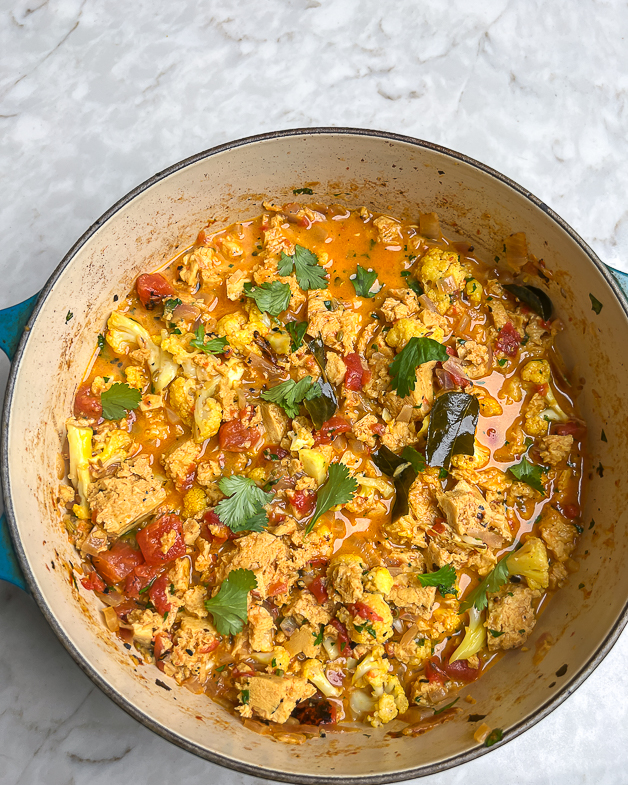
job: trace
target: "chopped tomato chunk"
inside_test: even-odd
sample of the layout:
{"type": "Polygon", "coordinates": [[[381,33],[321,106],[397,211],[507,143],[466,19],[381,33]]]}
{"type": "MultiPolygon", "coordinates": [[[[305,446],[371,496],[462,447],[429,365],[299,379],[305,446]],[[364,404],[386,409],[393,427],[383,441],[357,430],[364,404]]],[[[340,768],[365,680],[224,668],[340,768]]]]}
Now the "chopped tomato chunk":
{"type": "Polygon", "coordinates": [[[499,351],[508,356],[515,356],[520,345],[521,341],[521,337],[510,321],[509,321],[500,329],[495,348],[499,351]]]}
{"type": "Polygon", "coordinates": [[[304,517],[310,514],[314,511],[316,504],[317,496],[316,492],[309,490],[300,490],[294,492],[291,501],[291,503],[300,518],[304,517]]]}
{"type": "Polygon", "coordinates": [[[228,526],[221,522],[219,517],[213,509],[204,513],[202,517],[202,523],[200,536],[211,542],[222,543],[228,539],[232,539],[236,536],[228,526]]]}
{"type": "Polygon", "coordinates": [[[447,675],[441,666],[441,662],[433,658],[427,661],[425,668],[425,674],[429,682],[431,683],[435,682],[444,683],[447,677],[447,675]]]}
{"type": "Polygon", "coordinates": [[[169,594],[170,581],[166,572],[165,572],[153,582],[148,592],[151,601],[160,615],[163,615],[170,611],[171,607],[169,600],[170,592],[169,594]]]}
{"type": "Polygon", "coordinates": [[[319,431],[314,434],[315,445],[322,444],[328,444],[338,435],[351,430],[351,424],[349,423],[343,418],[337,415],[333,415],[328,421],[324,423],[319,431]]]}
{"type": "Polygon", "coordinates": [[[565,436],[570,435],[576,439],[580,439],[586,431],[586,427],[581,423],[573,421],[569,421],[569,422],[557,425],[552,429],[556,434],[565,436]]]}
{"type": "Polygon", "coordinates": [[[102,406],[100,396],[92,394],[90,385],[85,385],[80,387],[75,396],[74,407],[74,412],[75,416],[82,416],[90,418],[95,417],[100,417],[102,414],[102,406]]]}
{"type": "Polygon", "coordinates": [[[350,353],[343,358],[347,369],[344,381],[345,387],[349,390],[357,391],[361,390],[366,383],[370,380],[371,374],[367,369],[363,368],[362,362],[360,356],[356,353],[350,353]]]}
{"type": "Polygon", "coordinates": [[[81,579],[81,584],[86,590],[90,590],[94,591],[103,592],[105,588],[105,584],[97,572],[93,571],[85,577],[81,579]]]}
{"type": "Polygon", "coordinates": [[[313,594],[318,603],[322,605],[328,600],[328,594],[323,580],[319,575],[308,587],[309,591],[313,594]]]}
{"type": "Polygon", "coordinates": [[[471,668],[466,660],[458,660],[444,666],[444,670],[451,680],[469,682],[476,680],[479,676],[481,672],[481,668],[471,668]]]}
{"type": "Polygon", "coordinates": [[[268,597],[273,597],[285,593],[288,587],[286,581],[279,581],[272,584],[268,587],[267,594],[268,597]]]}
{"type": "Polygon", "coordinates": [[[245,452],[251,448],[259,438],[259,430],[255,427],[246,427],[239,418],[221,424],[218,436],[221,449],[233,452],[245,452]]]}
{"type": "Polygon", "coordinates": [[[565,504],[562,509],[564,515],[569,519],[576,519],[580,514],[580,509],[578,504],[565,504]]]}
{"type": "Polygon", "coordinates": [[[346,607],[356,616],[359,616],[366,620],[383,622],[383,618],[365,603],[360,601],[346,607]]]}
{"type": "Polygon", "coordinates": [[[182,522],[178,515],[166,514],[148,525],[137,533],[136,538],[146,562],[150,565],[166,564],[186,554],[185,544],[182,534],[182,522]]]}
{"type": "Polygon", "coordinates": [[[159,303],[164,299],[175,295],[174,289],[168,280],[162,275],[158,273],[152,274],[144,274],[139,276],[136,283],[138,297],[143,306],[149,310],[153,309],[157,303],[159,303]]]}
{"type": "Polygon", "coordinates": [[[340,645],[340,649],[341,653],[351,647],[351,640],[349,636],[348,632],[345,626],[337,619],[332,619],[330,622],[330,626],[334,627],[338,633],[338,641],[340,645]]]}
{"type": "Polygon", "coordinates": [[[142,553],[133,549],[126,541],[118,540],[109,551],[102,552],[97,555],[92,557],[92,563],[100,575],[108,585],[112,585],[124,580],[133,569],[144,561],[142,553]]]}
{"type": "Polygon", "coordinates": [[[129,597],[137,599],[144,593],[145,588],[151,584],[157,577],[160,573],[160,568],[143,563],[139,565],[127,576],[125,584],[125,594],[129,597]]]}

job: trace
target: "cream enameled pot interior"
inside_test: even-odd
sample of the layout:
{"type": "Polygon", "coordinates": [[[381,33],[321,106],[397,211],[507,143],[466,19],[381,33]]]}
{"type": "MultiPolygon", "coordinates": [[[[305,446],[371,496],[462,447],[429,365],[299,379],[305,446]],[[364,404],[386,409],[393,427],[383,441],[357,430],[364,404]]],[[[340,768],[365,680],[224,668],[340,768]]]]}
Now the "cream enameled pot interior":
{"type": "Polygon", "coordinates": [[[622,468],[628,449],[628,412],[622,405],[622,391],[628,388],[628,322],[608,275],[597,268],[581,242],[524,193],[473,163],[422,143],[367,132],[305,131],[261,137],[208,152],[155,179],[124,201],[83,241],[64,267],[56,273],[20,352],[10,385],[3,455],[8,512],[19,555],[33,592],[61,639],[86,671],[121,705],[156,731],[202,756],[255,774],[302,782],[340,778],[387,782],[433,771],[461,762],[485,750],[477,745],[467,713],[486,714],[489,726],[503,728],[507,740],[561,701],[599,660],[621,629],[628,592],[628,540],[624,535],[628,511],[628,501],[622,468]],[[459,719],[416,738],[390,739],[386,728],[313,740],[301,746],[286,746],[244,730],[239,721],[206,698],[177,687],[153,667],[140,664],[103,628],[97,599],[72,581],[70,563],[76,560],[55,506],[60,449],[78,378],[89,363],[96,336],[116,302],[127,293],[139,273],[156,269],[189,244],[210,217],[219,226],[259,214],[262,197],[292,202],[292,189],[309,185],[316,194],[301,199],[362,205],[408,218],[436,209],[446,236],[470,239],[488,260],[501,251],[503,237],[518,230],[526,233],[529,248],[555,275],[549,291],[566,328],[559,343],[579,392],[578,405],[589,426],[589,476],[584,517],[586,532],[575,556],[581,567],[540,618],[527,650],[512,652],[466,692],[478,703],[460,702],[465,710],[459,719]],[[536,643],[549,632],[554,643],[535,665],[536,643]],[[598,316],[592,311],[590,292],[604,305],[598,316]],[[613,591],[604,576],[613,574],[613,591]],[[603,428],[609,441],[599,439],[603,428]]]}

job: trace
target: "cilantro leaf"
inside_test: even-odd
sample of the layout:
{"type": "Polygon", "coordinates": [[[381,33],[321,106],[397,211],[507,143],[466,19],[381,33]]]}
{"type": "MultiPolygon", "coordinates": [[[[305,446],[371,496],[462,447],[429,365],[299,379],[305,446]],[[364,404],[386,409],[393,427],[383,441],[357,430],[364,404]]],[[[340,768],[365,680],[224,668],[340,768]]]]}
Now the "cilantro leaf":
{"type": "Polygon", "coordinates": [[[323,394],[318,383],[313,383],[311,376],[306,376],[298,382],[289,379],[261,393],[261,397],[265,400],[275,403],[283,408],[291,419],[299,415],[299,405],[306,400],[311,400],[319,397],[323,394]]]}
{"type": "Polygon", "coordinates": [[[401,453],[401,458],[405,461],[409,462],[414,470],[417,474],[426,471],[426,466],[425,457],[414,448],[410,446],[405,446],[401,453]]]}
{"type": "Polygon", "coordinates": [[[357,266],[355,277],[350,279],[358,296],[366,298],[374,298],[375,293],[370,291],[377,277],[377,272],[372,270],[368,271],[359,264],[357,266]]]}
{"type": "Polygon", "coordinates": [[[326,289],[328,284],[325,271],[319,263],[318,257],[312,252],[300,245],[296,245],[294,254],[290,256],[282,252],[278,265],[278,272],[281,277],[286,276],[291,274],[294,267],[294,269],[299,287],[304,290],[315,289],[326,289]]]}
{"type": "Polygon", "coordinates": [[[545,495],[545,490],[541,480],[543,473],[543,467],[535,465],[528,461],[527,457],[523,456],[521,463],[509,467],[508,471],[518,480],[526,484],[545,495]]]}
{"type": "Polygon", "coordinates": [[[308,187],[304,187],[302,188],[293,189],[293,194],[296,195],[300,194],[311,195],[313,194],[313,190],[308,187]]]}
{"type": "Polygon", "coordinates": [[[126,415],[127,411],[136,409],[139,405],[141,398],[141,392],[125,383],[115,383],[107,390],[101,393],[102,414],[104,419],[111,420],[118,420],[122,418],[126,415]]]}
{"type": "Polygon", "coordinates": [[[455,587],[456,575],[456,571],[451,565],[447,564],[438,570],[432,573],[418,574],[415,576],[418,582],[423,586],[435,586],[442,596],[449,594],[457,595],[457,590],[455,587]]]}
{"type": "Polygon", "coordinates": [[[320,517],[335,506],[341,504],[346,504],[354,498],[358,485],[357,481],[350,476],[348,467],[341,463],[334,463],[329,466],[327,482],[318,490],[317,501],[314,516],[307,525],[305,533],[309,534],[320,517]]]}
{"type": "Polygon", "coordinates": [[[205,339],[205,327],[200,324],[195,333],[195,338],[190,341],[190,345],[208,354],[222,354],[229,345],[228,339],[225,337],[215,337],[208,340],[205,339]]]}
{"type": "Polygon", "coordinates": [[[248,592],[257,587],[257,581],[253,571],[246,569],[237,569],[230,572],[217,593],[214,597],[205,601],[205,607],[212,616],[214,624],[218,632],[222,635],[236,634],[240,632],[247,621],[247,600],[248,592]]]}
{"type": "Polygon", "coordinates": [[[482,581],[463,601],[460,606],[459,611],[463,612],[474,606],[479,612],[487,607],[488,602],[487,593],[494,593],[509,580],[510,575],[507,564],[508,559],[507,556],[499,561],[494,568],[482,581]]]}
{"type": "Polygon", "coordinates": [[[598,316],[604,306],[595,296],[589,293],[589,297],[592,305],[592,309],[598,316]]]}
{"type": "Polygon", "coordinates": [[[273,497],[273,493],[264,492],[249,478],[237,475],[233,475],[229,477],[223,477],[218,483],[219,488],[228,498],[222,500],[217,504],[215,511],[221,522],[228,526],[234,533],[246,530],[259,532],[263,531],[268,520],[266,513],[263,509],[263,505],[269,503],[273,497]]]}
{"type": "Polygon", "coordinates": [[[445,347],[433,339],[426,337],[412,337],[393,361],[390,367],[390,374],[392,378],[391,386],[396,390],[399,397],[403,398],[416,388],[416,370],[419,365],[434,360],[444,362],[448,357],[445,347]]]}
{"type": "Polygon", "coordinates": [[[172,315],[174,311],[182,302],[180,298],[169,298],[164,301],[164,319],[169,322],[172,318],[172,315]]]}
{"type": "Polygon", "coordinates": [[[497,743],[501,741],[503,737],[503,729],[497,728],[491,731],[484,742],[484,746],[490,747],[497,743]]]}
{"type": "Polygon", "coordinates": [[[294,352],[298,350],[303,343],[303,339],[307,330],[308,324],[307,322],[299,322],[294,321],[285,323],[286,328],[291,337],[291,351],[294,352]]]}
{"type": "Polygon", "coordinates": [[[288,308],[290,302],[291,290],[288,284],[277,281],[271,283],[265,282],[256,288],[250,283],[245,283],[244,286],[245,295],[255,300],[256,304],[260,311],[269,313],[272,316],[277,316],[288,308]]]}

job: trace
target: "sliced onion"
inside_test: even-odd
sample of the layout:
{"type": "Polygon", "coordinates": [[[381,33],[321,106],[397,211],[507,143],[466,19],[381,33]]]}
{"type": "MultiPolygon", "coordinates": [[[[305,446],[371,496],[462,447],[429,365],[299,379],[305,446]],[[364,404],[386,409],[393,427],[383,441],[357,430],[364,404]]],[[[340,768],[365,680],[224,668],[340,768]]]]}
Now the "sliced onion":
{"type": "Polygon", "coordinates": [[[349,701],[350,707],[354,714],[359,716],[374,709],[375,705],[375,700],[363,690],[356,689],[351,692],[349,701]]]}
{"type": "Polygon", "coordinates": [[[425,214],[421,213],[419,216],[419,231],[422,236],[435,241],[440,241],[442,237],[438,216],[435,212],[425,214]]]}
{"type": "Polygon", "coordinates": [[[457,332],[462,333],[466,331],[470,324],[470,318],[467,312],[465,312],[459,322],[457,328],[457,332]]]}
{"type": "Polygon", "coordinates": [[[456,358],[450,358],[444,362],[442,368],[450,374],[457,385],[463,386],[470,381],[463,368],[461,361],[456,358]]]}
{"type": "Polygon", "coordinates": [[[457,291],[457,287],[455,279],[452,275],[449,275],[437,280],[436,285],[437,289],[443,294],[450,294],[457,291]]]}
{"type": "Polygon", "coordinates": [[[102,602],[108,606],[115,607],[119,605],[127,599],[120,593],[116,591],[111,591],[107,593],[95,592],[95,593],[102,602]]]}
{"type": "Polygon", "coordinates": [[[418,297],[418,299],[424,307],[433,312],[438,314],[438,310],[435,305],[433,301],[432,301],[427,294],[423,294],[418,297]]]}
{"type": "Polygon", "coordinates": [[[265,736],[272,735],[272,731],[270,727],[263,723],[253,719],[249,718],[244,718],[243,723],[244,727],[252,731],[257,734],[265,736]]]}
{"type": "Polygon", "coordinates": [[[174,310],[172,315],[173,317],[173,321],[177,321],[182,320],[188,322],[195,322],[200,317],[201,313],[200,309],[194,303],[180,303],[174,310]]]}
{"type": "Polygon", "coordinates": [[[520,270],[528,261],[528,254],[526,236],[522,231],[509,236],[505,239],[506,255],[507,264],[515,271],[520,270]]]}
{"type": "Polygon", "coordinates": [[[363,454],[366,450],[366,445],[362,442],[351,435],[347,435],[346,437],[349,449],[356,455],[363,454]]]}
{"type": "Polygon", "coordinates": [[[403,621],[399,619],[395,619],[392,624],[393,628],[397,633],[401,633],[403,631],[404,627],[403,621]]]}
{"type": "Polygon", "coordinates": [[[334,438],[332,442],[335,450],[340,452],[344,452],[347,448],[348,444],[346,436],[344,434],[340,434],[334,438]]]}
{"type": "Polygon", "coordinates": [[[326,676],[328,680],[333,686],[338,687],[342,687],[343,685],[344,675],[342,670],[332,668],[326,669],[326,676]]]}
{"type": "Polygon", "coordinates": [[[417,635],[419,631],[417,624],[412,624],[402,637],[400,641],[400,646],[404,647],[414,640],[417,635]]]}
{"type": "Polygon", "coordinates": [[[263,376],[270,379],[276,379],[282,377],[285,373],[284,369],[280,368],[261,356],[251,353],[248,357],[249,365],[263,376]]]}
{"type": "Polygon", "coordinates": [[[396,419],[397,423],[408,423],[410,422],[414,407],[410,404],[404,404],[399,414],[396,419]]]}
{"type": "Polygon", "coordinates": [[[287,617],[281,621],[279,625],[281,629],[288,637],[292,636],[298,628],[298,623],[293,619],[295,618],[287,617]]]}
{"type": "Polygon", "coordinates": [[[196,676],[192,676],[187,679],[183,682],[183,686],[187,689],[194,694],[203,694],[204,690],[203,686],[196,676]]]}
{"type": "Polygon", "coordinates": [[[435,372],[438,382],[441,388],[446,391],[455,389],[456,385],[450,373],[445,370],[441,368],[442,369],[436,369],[435,372]]]}
{"type": "Polygon", "coordinates": [[[296,483],[295,479],[291,477],[286,475],[281,478],[273,487],[273,491],[276,492],[289,489],[293,489],[296,483]]]}
{"type": "Polygon", "coordinates": [[[117,632],[120,628],[120,621],[118,615],[113,607],[107,607],[103,609],[103,615],[107,626],[109,630],[113,632],[117,632]]]}
{"type": "Polygon", "coordinates": [[[242,387],[238,387],[237,392],[237,396],[238,408],[241,410],[246,408],[247,404],[246,393],[242,387]]]}

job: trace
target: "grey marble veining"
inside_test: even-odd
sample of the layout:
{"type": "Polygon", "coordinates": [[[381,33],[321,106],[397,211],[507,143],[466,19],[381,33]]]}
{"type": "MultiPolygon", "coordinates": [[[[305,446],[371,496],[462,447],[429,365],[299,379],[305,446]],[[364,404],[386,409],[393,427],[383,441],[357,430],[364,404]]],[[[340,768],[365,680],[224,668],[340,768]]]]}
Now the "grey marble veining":
{"type": "MultiPolygon", "coordinates": [[[[100,214],[135,185],[172,163],[213,145],[259,132],[304,126],[343,125],[388,130],[420,137],[464,152],[512,177],[564,216],[607,263],[628,271],[628,54],[628,6],[624,1],[456,0],[399,0],[385,4],[368,0],[194,0],[184,2],[101,0],[1,0],[0,5],[0,274],[0,308],[19,301],[37,291],[71,245],[100,214]]],[[[94,785],[205,780],[252,785],[254,779],[209,764],[168,744],[128,717],[93,686],[60,646],[31,600],[15,589],[0,584],[0,782],[94,785]]],[[[628,783],[628,638],[625,633],[602,665],[566,703],[524,736],[479,760],[423,782],[450,784],[628,783]]],[[[8,364],[1,358],[0,383],[4,386],[8,364]]]]}

